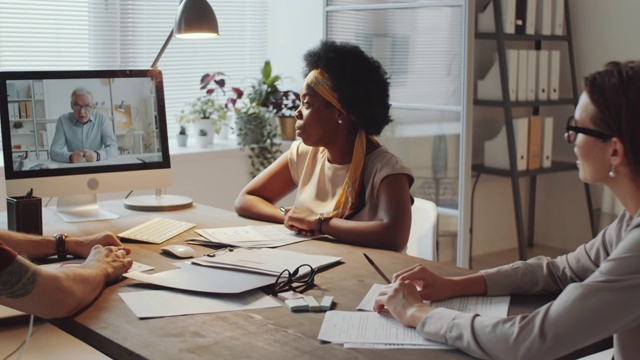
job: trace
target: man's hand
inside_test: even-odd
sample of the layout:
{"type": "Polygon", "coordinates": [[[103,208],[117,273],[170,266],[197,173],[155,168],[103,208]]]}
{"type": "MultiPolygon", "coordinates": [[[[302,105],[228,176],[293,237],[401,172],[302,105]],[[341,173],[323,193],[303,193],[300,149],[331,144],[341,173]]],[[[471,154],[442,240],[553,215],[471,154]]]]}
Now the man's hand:
{"type": "Polygon", "coordinates": [[[109,246],[104,247],[100,245],[97,245],[92,248],[90,253],[83,265],[85,266],[99,269],[104,275],[105,284],[116,280],[132,267],[133,261],[128,255],[127,251],[125,249],[109,246]]]}
{"type": "Polygon", "coordinates": [[[82,161],[84,158],[84,150],[79,150],[72,153],[69,158],[70,163],[77,163],[82,162],[82,161]]]}
{"type": "Polygon", "coordinates": [[[87,163],[88,162],[95,162],[97,157],[96,154],[96,152],[91,150],[86,150],[85,148],[84,153],[84,157],[87,163]]]}
{"type": "Polygon", "coordinates": [[[113,233],[109,232],[101,232],[93,235],[77,237],[68,236],[66,240],[66,246],[69,252],[73,255],[86,258],[88,257],[92,249],[95,245],[108,246],[117,247],[115,248],[124,250],[127,255],[131,253],[131,249],[123,245],[113,233]]]}

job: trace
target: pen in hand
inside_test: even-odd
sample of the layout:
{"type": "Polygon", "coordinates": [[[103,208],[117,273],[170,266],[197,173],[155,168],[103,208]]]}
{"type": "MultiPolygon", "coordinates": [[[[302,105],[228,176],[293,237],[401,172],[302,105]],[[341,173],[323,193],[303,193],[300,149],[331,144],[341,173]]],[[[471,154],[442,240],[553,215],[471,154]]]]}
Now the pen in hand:
{"type": "Polygon", "coordinates": [[[376,271],[389,285],[391,282],[389,279],[375,263],[366,253],[363,253],[364,256],[371,265],[376,271]]]}

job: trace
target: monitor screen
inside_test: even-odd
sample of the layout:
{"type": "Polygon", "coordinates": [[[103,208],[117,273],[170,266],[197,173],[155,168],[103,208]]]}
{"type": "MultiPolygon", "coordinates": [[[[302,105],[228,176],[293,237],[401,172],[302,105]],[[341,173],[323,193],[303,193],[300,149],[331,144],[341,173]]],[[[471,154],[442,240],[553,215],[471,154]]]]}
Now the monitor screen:
{"type": "Polygon", "coordinates": [[[90,220],[110,216],[99,209],[96,200],[96,193],[168,187],[171,183],[170,160],[167,135],[162,73],[156,69],[138,70],[55,71],[0,72],[0,118],[7,196],[20,196],[33,188],[33,194],[40,197],[57,197],[58,212],[68,221],[90,220]]]}

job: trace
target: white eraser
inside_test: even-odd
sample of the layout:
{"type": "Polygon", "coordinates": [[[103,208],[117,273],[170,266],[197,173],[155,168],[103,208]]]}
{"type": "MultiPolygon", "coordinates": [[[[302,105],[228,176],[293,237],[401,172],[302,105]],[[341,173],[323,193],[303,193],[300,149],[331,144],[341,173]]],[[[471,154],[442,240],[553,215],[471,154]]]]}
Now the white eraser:
{"type": "Polygon", "coordinates": [[[305,298],[297,298],[299,299],[294,299],[286,300],[285,303],[289,310],[293,312],[298,311],[308,311],[309,309],[309,304],[303,299],[305,298]]]}
{"type": "Polygon", "coordinates": [[[308,309],[311,311],[320,311],[320,306],[316,300],[311,296],[304,296],[304,300],[308,305],[308,309]]]}
{"type": "Polygon", "coordinates": [[[284,301],[287,300],[302,298],[305,296],[301,294],[293,291],[289,291],[287,292],[279,293],[277,296],[277,298],[284,301]]]}
{"type": "Polygon", "coordinates": [[[327,311],[331,310],[332,305],[333,301],[333,296],[324,296],[320,304],[320,310],[323,311],[327,311]]]}

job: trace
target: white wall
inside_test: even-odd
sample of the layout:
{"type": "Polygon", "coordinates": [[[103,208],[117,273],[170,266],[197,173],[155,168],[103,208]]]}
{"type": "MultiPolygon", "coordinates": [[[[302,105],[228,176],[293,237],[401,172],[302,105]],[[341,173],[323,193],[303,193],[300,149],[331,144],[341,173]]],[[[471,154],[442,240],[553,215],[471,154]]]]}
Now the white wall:
{"type": "MultiPolygon", "coordinates": [[[[640,58],[640,44],[636,39],[640,29],[640,23],[636,17],[640,12],[640,2],[636,0],[569,0],[578,88],[582,92],[582,77],[601,68],[608,60],[627,60],[640,58]]],[[[577,179],[577,170],[538,177],[535,232],[535,243],[571,250],[591,238],[583,184],[577,179]]],[[[516,240],[510,179],[483,175],[476,190],[474,213],[473,249],[475,254],[516,247],[516,240]]],[[[498,123],[492,119],[498,118],[501,109],[481,111],[474,119],[474,135],[473,154],[474,162],[482,162],[483,142],[496,134],[498,123]]],[[[575,160],[572,147],[562,140],[564,121],[574,110],[570,107],[557,107],[551,111],[556,119],[554,129],[554,158],[571,161],[575,160]]],[[[476,71],[485,71],[487,54],[495,47],[487,41],[475,41],[476,71]]],[[[521,186],[526,215],[528,180],[521,179],[521,186]]],[[[595,207],[599,207],[599,186],[592,186],[595,207]]],[[[566,77],[561,84],[561,94],[571,93],[566,77]]]]}

